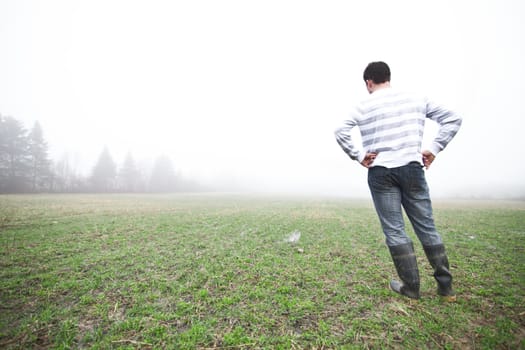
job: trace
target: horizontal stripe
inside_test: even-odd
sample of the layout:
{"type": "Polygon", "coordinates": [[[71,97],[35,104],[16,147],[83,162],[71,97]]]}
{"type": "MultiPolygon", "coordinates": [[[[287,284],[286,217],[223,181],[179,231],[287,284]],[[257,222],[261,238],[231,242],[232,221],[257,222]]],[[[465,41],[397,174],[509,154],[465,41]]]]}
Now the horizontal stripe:
{"type": "Polygon", "coordinates": [[[365,127],[369,124],[381,120],[392,118],[405,116],[411,114],[417,115],[423,119],[426,117],[424,110],[424,105],[412,103],[413,104],[401,105],[393,107],[389,107],[377,108],[372,111],[364,111],[363,117],[360,121],[360,126],[365,127]]]}
{"type": "Polygon", "coordinates": [[[375,147],[369,148],[365,145],[364,146],[368,151],[369,152],[376,153],[388,151],[398,151],[404,149],[413,149],[417,151],[421,149],[420,148],[421,143],[418,141],[406,141],[408,142],[404,142],[397,144],[375,144],[375,147]]]}
{"type": "Polygon", "coordinates": [[[379,122],[373,125],[373,127],[365,128],[361,128],[361,133],[363,137],[370,134],[379,133],[383,131],[388,130],[408,127],[414,129],[424,129],[425,121],[426,120],[422,119],[416,117],[414,118],[409,118],[409,119],[401,117],[394,120],[388,120],[382,123],[379,122]]]}
{"type": "Polygon", "coordinates": [[[367,142],[371,140],[376,140],[376,142],[389,142],[394,139],[398,139],[413,138],[418,139],[423,135],[424,129],[409,127],[411,126],[406,126],[402,128],[388,129],[381,132],[376,133],[367,135],[362,137],[363,142],[367,142]]]}

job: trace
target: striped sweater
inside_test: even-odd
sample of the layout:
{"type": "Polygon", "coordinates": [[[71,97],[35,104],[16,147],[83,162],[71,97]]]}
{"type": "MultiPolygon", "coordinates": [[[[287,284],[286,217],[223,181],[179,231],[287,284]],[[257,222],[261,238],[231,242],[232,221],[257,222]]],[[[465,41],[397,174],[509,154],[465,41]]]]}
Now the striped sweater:
{"type": "Polygon", "coordinates": [[[435,155],[445,148],[458,131],[462,121],[456,114],[442,107],[431,102],[425,98],[397,91],[389,87],[377,90],[360,103],[351,113],[348,119],[344,121],[343,125],[335,130],[336,139],[343,150],[351,159],[362,162],[366,153],[378,153],[372,165],[390,168],[402,166],[414,161],[422,163],[421,147],[426,117],[438,123],[440,129],[428,150],[435,155]],[[351,130],[356,126],[360,129],[362,145],[356,144],[351,136],[351,130]]]}

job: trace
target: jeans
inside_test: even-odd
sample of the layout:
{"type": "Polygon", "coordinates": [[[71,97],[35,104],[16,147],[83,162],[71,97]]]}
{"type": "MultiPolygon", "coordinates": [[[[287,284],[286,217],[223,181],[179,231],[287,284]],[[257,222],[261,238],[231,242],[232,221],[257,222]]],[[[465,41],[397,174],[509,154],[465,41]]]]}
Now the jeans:
{"type": "Polygon", "coordinates": [[[378,166],[369,168],[368,175],[368,182],[374,203],[386,240],[387,247],[410,243],[411,240],[405,231],[405,224],[402,211],[403,207],[409,219],[420,242],[425,246],[430,246],[442,244],[442,239],[435,227],[432,212],[432,206],[423,168],[418,162],[412,162],[404,166],[393,168],[387,168],[378,166]]]}

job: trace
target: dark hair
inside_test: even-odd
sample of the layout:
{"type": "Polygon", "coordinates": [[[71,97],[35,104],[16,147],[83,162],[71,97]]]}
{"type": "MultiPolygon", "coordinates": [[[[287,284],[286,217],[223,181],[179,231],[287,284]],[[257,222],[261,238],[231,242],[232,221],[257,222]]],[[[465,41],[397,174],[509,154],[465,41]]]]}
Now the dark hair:
{"type": "Polygon", "coordinates": [[[364,72],[363,77],[364,81],[371,80],[376,84],[380,84],[385,82],[389,82],[391,75],[389,66],[385,62],[380,61],[374,62],[369,63],[364,72]]]}

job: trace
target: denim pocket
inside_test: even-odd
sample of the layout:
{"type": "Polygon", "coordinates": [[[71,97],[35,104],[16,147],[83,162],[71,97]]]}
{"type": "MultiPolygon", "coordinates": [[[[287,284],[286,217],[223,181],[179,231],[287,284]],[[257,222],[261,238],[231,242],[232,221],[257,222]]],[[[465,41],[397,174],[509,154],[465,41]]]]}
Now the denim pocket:
{"type": "Polygon", "coordinates": [[[415,164],[410,163],[408,170],[407,182],[408,186],[407,188],[411,195],[415,198],[428,198],[428,187],[426,181],[425,174],[422,166],[418,163],[414,162],[415,164]]]}
{"type": "Polygon", "coordinates": [[[370,189],[375,190],[383,190],[392,187],[392,180],[390,172],[390,169],[381,166],[377,166],[369,169],[368,174],[368,182],[370,189]]]}

